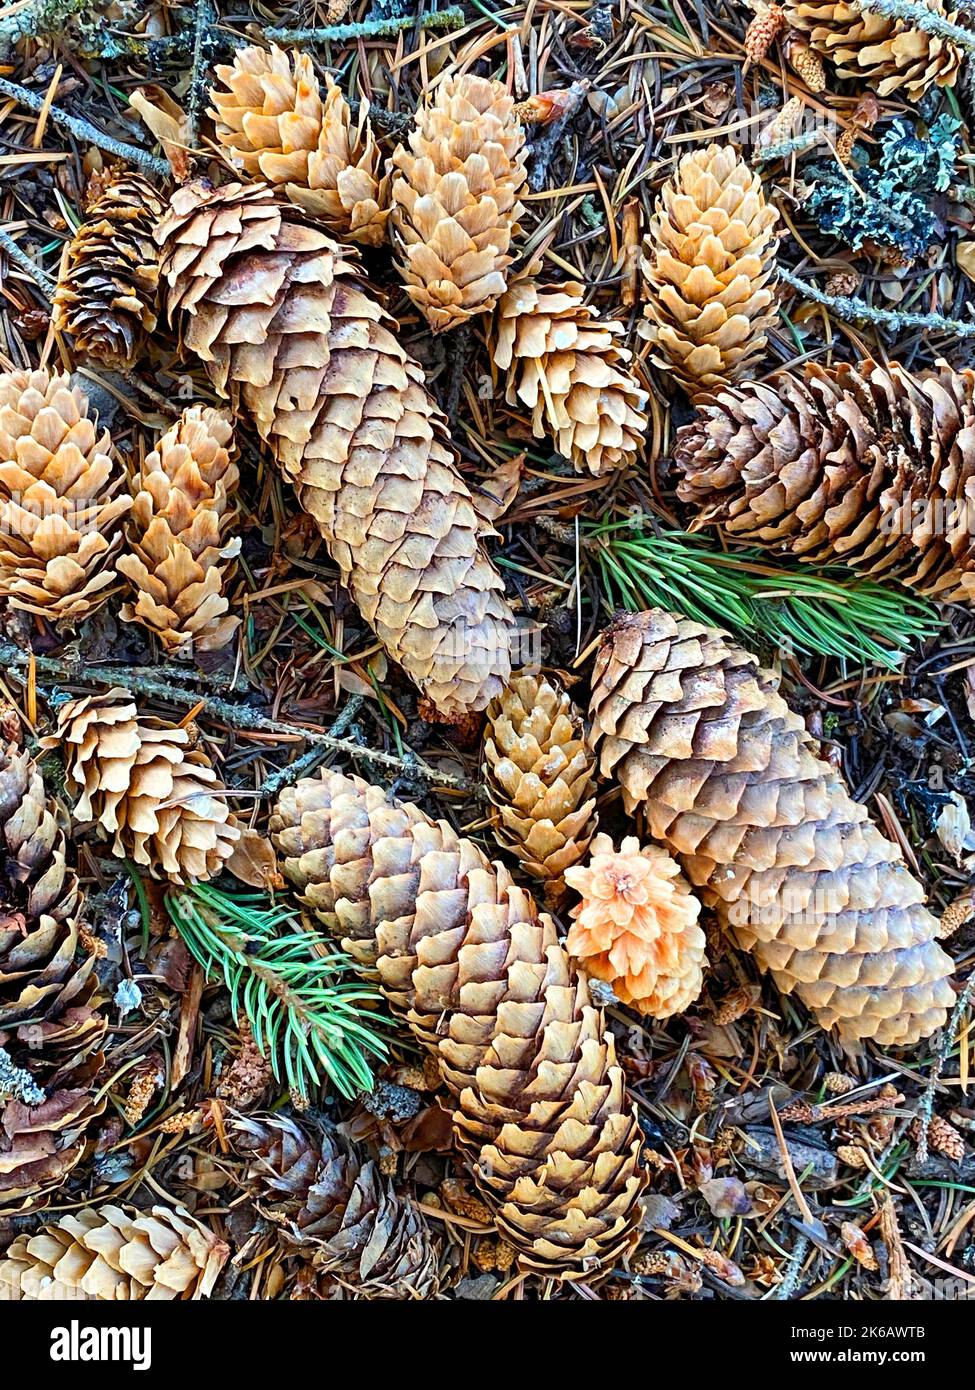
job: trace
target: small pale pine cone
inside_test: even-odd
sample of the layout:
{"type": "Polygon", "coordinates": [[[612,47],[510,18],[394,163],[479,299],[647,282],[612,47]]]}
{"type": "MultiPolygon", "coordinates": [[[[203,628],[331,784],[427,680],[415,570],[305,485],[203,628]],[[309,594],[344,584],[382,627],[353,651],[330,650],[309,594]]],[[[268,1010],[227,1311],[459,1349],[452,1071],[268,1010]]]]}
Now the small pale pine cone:
{"type": "Polygon", "coordinates": [[[272,44],[270,52],[255,46],[238,49],[231,65],[216,65],[216,75],[225,90],[215,86],[209,90],[217,138],[235,165],[275,186],[282,186],[290,199],[316,217],[333,235],[359,244],[377,246],[384,240],[389,212],[389,180],[380,177],[380,155],[368,118],[368,104],[362,101],[358,123],[353,126],[349,105],[337,84],[326,74],[324,96],[310,56],[297,50],[289,55],[272,44]]]}
{"type": "Polygon", "coordinates": [[[315,1269],[335,1276],[361,1299],[427,1299],[437,1294],[440,1280],[438,1244],[420,1209],[399,1195],[374,1161],[367,1160],[330,1130],[299,1125],[285,1115],[237,1119],[232,1126],[231,1139],[235,1148],[250,1157],[246,1181],[255,1193],[262,1214],[280,1226],[286,1243],[312,1256],[315,1269]]]}
{"type": "Polygon", "coordinates": [[[140,716],[128,690],[115,689],[102,696],[88,696],[60,706],[55,734],[41,740],[41,747],[59,749],[65,762],[68,784],[81,791],[73,816],[79,824],[96,823],[113,838],[112,851],[118,857],[130,857],[156,877],[163,875],[175,882],[208,879],[218,873],[240,835],[221,784],[205,753],[192,747],[188,730],[157,717],[140,716]]]}
{"type": "Polygon", "coordinates": [[[487,710],[488,723],[483,752],[483,769],[486,786],[492,801],[494,833],[500,844],[517,855],[523,869],[536,879],[559,888],[565,870],[584,856],[598,821],[595,812],[595,758],[586,745],[582,713],[567,694],[542,676],[519,674],[487,710]]]}
{"type": "Polygon", "coordinates": [[[143,177],[126,172],[114,179],[88,211],[66,252],[54,299],[54,327],[73,336],[78,351],[114,368],[133,365],[147,338],[156,327],[159,304],[159,258],[153,235],[164,210],[164,200],[143,177]]]}
{"type": "Polygon", "coordinates": [[[600,772],[620,785],[627,811],[643,808],[650,834],[677,856],[689,880],[743,949],[750,950],[784,993],[794,993],[826,1029],[835,1028],[845,1042],[873,1039],[882,1045],[908,1047],[943,1026],[955,999],[950,980],[955,965],[936,942],[937,921],[924,906],[924,890],[906,866],[897,846],[884,838],[833,768],[817,756],[818,745],[778,692],[778,678],[718,630],[657,609],[618,618],[605,634],[593,675],[591,740],[600,757],[600,772]]]}
{"type": "Polygon", "coordinates": [[[70,387],[69,377],[40,369],[0,374],[0,592],[13,606],[57,622],[75,624],[94,613],[118,584],[114,561],[122,540],[122,519],[132,503],[127,493],[120,492],[125,476],[113,453],[107,430],[100,434],[88,413],[90,404],[81,389],[70,387]]]}
{"type": "Polygon", "coordinates": [[[823,1078],[823,1085],[826,1092],[833,1095],[842,1095],[847,1094],[858,1087],[856,1079],[844,1073],[836,1072],[828,1072],[823,1078]]]}
{"type": "Polygon", "coordinates": [[[66,862],[66,847],[54,803],[48,799],[41,776],[31,765],[28,754],[11,745],[0,756],[0,1019],[0,1206],[12,1201],[29,1210],[59,1187],[84,1154],[88,1127],[106,1106],[91,1087],[102,1059],[96,1052],[108,1024],[99,1007],[94,956],[80,956],[78,920],[81,900],[77,876],[66,862]]]}
{"type": "MultiPolygon", "coordinates": [[[[940,1115],[934,1114],[931,1118],[927,1134],[927,1141],[930,1151],[937,1153],[955,1162],[960,1162],[964,1159],[966,1150],[964,1138],[958,1129],[940,1115]]],[[[908,1131],[911,1138],[916,1145],[921,1137],[921,1120],[919,1116],[912,1121],[908,1131]]]]}
{"type": "Polygon", "coordinates": [[[729,536],[819,565],[839,562],[868,575],[898,580],[942,602],[970,601],[975,593],[975,535],[970,494],[975,476],[975,371],[954,371],[944,364],[918,378],[897,364],[882,365],[868,360],[829,368],[811,363],[801,373],[779,372],[764,383],[749,382],[724,390],[702,404],[697,420],[678,430],[674,457],[680,474],[679,498],[701,509],[692,529],[720,523],[729,536]]]}
{"type": "Polygon", "coordinates": [[[169,286],[169,309],[187,348],[203,360],[217,390],[244,405],[322,536],[364,618],[392,656],[442,712],[451,717],[484,707],[508,682],[513,618],[500,577],[482,548],[482,538],[495,534],[479,515],[450,448],[446,422],[424,387],[423,373],[397,342],[384,312],[356,275],[349,257],[301,210],[280,201],[263,186],[226,185],[217,191],[200,182],[177,190],[157,238],[164,247],[162,269],[169,286]]]}
{"type": "Polygon", "coordinates": [[[743,44],[746,57],[749,63],[757,63],[763,60],[785,27],[784,11],[779,4],[772,4],[758,11],[748,24],[745,34],[743,44]]]}
{"type": "Polygon", "coordinates": [[[824,91],[827,85],[825,68],[819,52],[814,49],[804,35],[792,30],[787,34],[782,46],[784,54],[789,65],[802,80],[810,93],[816,94],[824,91]]]}
{"type": "Polygon", "coordinates": [[[773,291],[777,246],[775,231],[778,214],[765,200],[761,181],[731,146],[714,144],[684,156],[675,175],[664,186],[645,242],[643,268],[649,293],[645,311],[657,365],[672,373],[692,396],[713,390],[746,374],[766,346],[767,332],[777,317],[773,291]]]}
{"type": "Polygon", "coordinates": [[[241,619],[230,615],[225,590],[241,540],[228,534],[236,519],[237,468],[233,460],[233,429],[227,412],[197,405],[187,408],[143,462],[133,489],[133,506],[126,524],[129,551],[118,560],[117,570],[128,578],[137,596],[121,610],[124,621],[140,623],[156,634],[166,654],[188,657],[221,648],[232,639],[241,619]]]}
{"type": "Polygon", "coordinates": [[[379,982],[390,1005],[436,1057],[454,1104],[454,1137],[503,1239],[517,1249],[521,1268],[565,1280],[599,1280],[635,1245],[645,1181],[637,1116],[625,1097],[624,1079],[602,1011],[593,1007],[587,985],[560,944],[555,924],[507,874],[444,821],[433,822],[416,805],[397,805],[379,787],[326,770],[283,791],[272,814],[271,833],[283,857],[283,872],[329,935],[339,941],[364,975],[379,982]]]}
{"type": "Polygon", "coordinates": [[[616,341],[623,328],[583,303],[584,288],[580,284],[543,285],[530,278],[517,281],[499,300],[492,361],[506,377],[506,400],[511,405],[525,404],[532,412],[532,430],[537,439],[551,434],[559,450],[580,471],[602,476],[633,461],[642,447],[648,421],[644,409],[648,397],[629,367],[631,353],[616,341]]]}
{"type": "Polygon", "coordinates": [[[111,1204],[67,1214],[31,1235],[18,1236],[0,1261],[0,1300],[105,1301],[178,1300],[208,1298],[229,1255],[229,1247],[183,1209],[154,1206],[148,1213],[129,1212],[111,1204]]]}
{"type": "Polygon", "coordinates": [[[501,83],[467,73],[441,82],[431,100],[418,108],[407,146],[399,145],[393,154],[392,227],[407,292],[435,331],[453,328],[471,316],[491,310],[506,288],[505,270],[511,264],[510,243],[524,210],[517,198],[526,177],[525,131],[514,115],[514,102],[501,83]]]}
{"type": "MultiPolygon", "coordinates": [[[[889,18],[858,4],[856,0],[782,0],[788,26],[806,35],[813,50],[831,63],[839,77],[867,84],[882,98],[900,92],[910,101],[918,101],[931,86],[950,87],[957,81],[964,51],[949,39],[913,24],[909,18],[889,18]]],[[[926,0],[926,7],[935,16],[957,24],[959,11],[946,9],[943,0],[926,0]]]]}
{"type": "Polygon", "coordinates": [[[661,1020],[685,1011],[700,994],[706,962],[704,933],[698,924],[700,906],[672,858],[657,845],[640,846],[636,837],[626,837],[617,852],[609,835],[599,834],[593,839],[589,862],[566,870],[566,882],[580,894],[581,901],[572,911],[573,922],[565,947],[586,973],[610,984],[617,999],[641,1013],[661,1020]]]}

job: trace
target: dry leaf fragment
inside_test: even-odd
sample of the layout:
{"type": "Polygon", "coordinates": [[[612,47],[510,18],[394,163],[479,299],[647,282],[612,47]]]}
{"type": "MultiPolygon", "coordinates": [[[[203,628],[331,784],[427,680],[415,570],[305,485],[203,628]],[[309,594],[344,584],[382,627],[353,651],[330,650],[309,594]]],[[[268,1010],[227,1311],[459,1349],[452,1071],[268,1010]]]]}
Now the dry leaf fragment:
{"type": "Polygon", "coordinates": [[[841,1226],[841,1237],[844,1245],[860,1266],[871,1272],[878,1270],[878,1261],[869,1240],[859,1226],[851,1222],[843,1222],[841,1226]]]}
{"type": "Polygon", "coordinates": [[[241,829],[240,837],[224,867],[244,884],[267,891],[286,887],[285,881],[279,870],[277,857],[270,841],[253,829],[248,827],[241,829]]]}
{"type": "Polygon", "coordinates": [[[191,133],[189,116],[177,102],[162,88],[153,83],[133,91],[129,96],[130,105],[160,144],[177,180],[182,183],[189,175],[192,163],[189,151],[191,133]]]}
{"type": "Polygon", "coordinates": [[[975,240],[966,240],[957,243],[955,254],[956,263],[963,273],[971,279],[975,281],[975,240]]]}
{"type": "Polygon", "coordinates": [[[965,800],[956,790],[948,793],[949,799],[941,809],[935,828],[939,840],[958,865],[963,863],[965,852],[975,849],[975,837],[972,833],[970,814],[965,800]]]}
{"type": "Polygon", "coordinates": [[[736,1177],[712,1178],[701,1184],[700,1190],[714,1216],[720,1219],[736,1217],[749,1216],[753,1214],[752,1202],[742,1182],[736,1177]]]}

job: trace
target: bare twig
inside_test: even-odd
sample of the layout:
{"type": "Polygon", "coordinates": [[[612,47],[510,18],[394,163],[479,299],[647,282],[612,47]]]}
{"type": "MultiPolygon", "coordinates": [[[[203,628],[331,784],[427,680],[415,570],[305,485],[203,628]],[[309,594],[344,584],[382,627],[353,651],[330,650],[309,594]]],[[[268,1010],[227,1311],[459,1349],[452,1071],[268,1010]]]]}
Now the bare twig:
{"type": "Polygon", "coordinates": [[[342,43],[357,39],[392,37],[415,26],[422,30],[446,32],[459,28],[465,23],[464,11],[459,5],[420,16],[412,14],[394,18],[367,20],[357,23],[343,23],[320,27],[298,28],[270,27],[262,34],[266,41],[281,44],[297,44],[342,43]]]}
{"type": "Polygon", "coordinates": [[[975,321],[966,321],[944,317],[936,313],[925,314],[876,309],[856,297],[829,295],[781,266],[777,272],[780,279],[799,291],[803,296],[831,309],[841,319],[852,322],[870,322],[894,331],[902,331],[913,328],[937,332],[964,338],[975,337],[975,321]]]}
{"type": "Polygon", "coordinates": [[[950,1020],[944,1032],[938,1054],[935,1059],[916,1112],[919,1123],[916,1155],[913,1164],[922,1165],[927,1161],[929,1153],[929,1137],[933,1111],[935,1093],[944,1067],[954,1042],[960,1031],[963,1015],[970,1002],[975,984],[975,971],[973,971],[957,1000],[950,1020]]]}
{"type": "Polygon", "coordinates": [[[20,104],[35,113],[47,110],[51,119],[82,141],[90,143],[135,165],[147,173],[168,178],[172,172],[167,161],[154,156],[141,148],[116,139],[99,130],[85,119],[74,116],[58,106],[47,107],[45,97],[5,78],[0,77],[0,93],[13,98],[20,104]]]}
{"type": "Polygon", "coordinates": [[[0,245],[11,260],[32,279],[48,300],[52,300],[56,287],[56,282],[26,254],[9,233],[0,228],[0,245]]]}

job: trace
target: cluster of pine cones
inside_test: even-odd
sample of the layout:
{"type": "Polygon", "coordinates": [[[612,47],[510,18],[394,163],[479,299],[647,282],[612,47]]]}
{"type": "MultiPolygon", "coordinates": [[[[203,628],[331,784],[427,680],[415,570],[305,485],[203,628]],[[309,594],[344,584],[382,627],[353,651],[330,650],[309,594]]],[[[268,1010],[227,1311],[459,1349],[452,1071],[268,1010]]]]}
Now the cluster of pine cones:
{"type": "MultiPolygon", "coordinates": [[[[537,885],[540,902],[472,839],[378,786],[329,768],[281,790],[268,823],[286,889],[383,998],[434,1067],[446,1097],[452,1144],[509,1264],[521,1273],[593,1285],[629,1258],[639,1239],[647,1174],[640,1127],[604,1007],[666,1020],[695,1003],[709,963],[701,909],[846,1045],[912,1046],[945,1024],[955,998],[937,924],[898,848],[882,836],[780,693],[778,677],[719,631],[659,609],[616,619],[600,639],[588,713],[554,677],[510,668],[515,612],[487,548],[500,514],[463,478],[447,422],[360,265],[389,243],[409,301],[434,335],[481,330],[506,402],[582,476],[607,483],[646,458],[650,365],[697,410],[674,441],[679,498],[732,537],[902,581],[945,602],[973,597],[975,372],[860,362],[754,378],[778,320],[778,215],[756,170],[728,143],[692,150],[664,182],[643,246],[645,362],[574,281],[547,280],[524,232],[528,135],[505,85],[468,72],[439,81],[387,159],[368,117],[305,53],[245,46],[216,71],[208,116],[231,178],[185,180],[171,194],[128,172],[103,187],[66,252],[55,297],[55,325],[83,359],[125,371],[156,350],[168,328],[228,408],[190,404],[145,454],[125,461],[72,378],[40,368],[0,375],[0,597],[63,636],[118,596],[122,620],[148,630],[166,659],[189,661],[226,648],[240,635],[232,588],[241,547],[235,426],[250,427],[322,538],[342,582],[383,647],[446,723],[483,711],[482,771],[497,845],[537,885]],[[634,832],[617,845],[599,821],[617,790],[634,832]]],[[[106,1097],[99,1085],[108,1017],[94,951],[83,949],[84,907],[75,852],[38,767],[14,739],[0,756],[0,1199],[38,1211],[90,1151],[106,1097]]],[[[176,885],[208,880],[226,869],[242,836],[228,790],[194,729],[149,713],[122,687],[57,700],[37,752],[60,756],[73,825],[93,829],[120,860],[176,885]]],[[[447,1278],[442,1234],[357,1145],[314,1117],[237,1115],[224,1135],[260,1214],[302,1264],[309,1297],[330,1280],[372,1298],[435,1297],[447,1278]]],[[[0,1299],[209,1298],[230,1256],[229,1246],[186,1210],[110,1204],[38,1218],[0,1257],[0,1299]]],[[[850,4],[788,2],[762,9],[745,38],[749,61],[761,62],[777,38],[811,93],[824,89],[824,67],[910,97],[956,81],[961,51],[935,29],[850,4]]]]}

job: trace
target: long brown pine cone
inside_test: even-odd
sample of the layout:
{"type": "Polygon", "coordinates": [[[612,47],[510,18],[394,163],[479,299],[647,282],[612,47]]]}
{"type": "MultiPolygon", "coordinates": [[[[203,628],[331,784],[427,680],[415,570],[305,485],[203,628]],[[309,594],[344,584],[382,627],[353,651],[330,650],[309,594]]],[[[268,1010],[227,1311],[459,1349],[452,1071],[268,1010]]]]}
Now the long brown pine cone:
{"type": "Polygon", "coordinates": [[[208,1298],[230,1253],[228,1245],[181,1208],[152,1207],[148,1212],[129,1212],[113,1204],[66,1214],[33,1234],[18,1236],[0,1260],[0,1300],[105,1301],[179,1300],[208,1298]]]}
{"type": "Polygon", "coordinates": [[[381,177],[381,157],[368,120],[368,104],[362,101],[358,123],[354,128],[348,102],[330,75],[326,74],[324,98],[310,56],[295,50],[290,56],[272,44],[269,52],[255,45],[236,50],[232,64],[216,66],[216,75],[225,90],[217,86],[210,88],[217,138],[234,164],[251,175],[283,188],[291,200],[318,218],[333,235],[364,245],[379,246],[385,238],[389,207],[389,179],[381,177]]]}
{"type": "Polygon", "coordinates": [[[54,298],[54,323],[57,330],[71,334],[79,351],[111,367],[129,367],[135,362],[148,335],[156,328],[159,305],[159,255],[152,235],[164,211],[165,200],[144,177],[126,172],[113,180],[90,208],[67,249],[54,298]]]}
{"type": "Polygon", "coordinates": [[[559,942],[555,924],[500,866],[443,821],[434,822],[413,804],[397,805],[381,788],[325,770],[283,791],[271,819],[272,836],[284,857],[284,871],[310,910],[369,978],[377,979],[391,1005],[436,1057],[454,1102],[454,1136],[504,1239],[516,1249],[523,1269],[565,1280],[601,1278],[626,1256],[636,1241],[645,1178],[637,1113],[626,1101],[624,1078],[601,1010],[592,1005],[587,985],[559,942]]]}
{"type": "Polygon", "coordinates": [[[513,406],[521,402],[532,410],[532,431],[536,438],[552,435],[561,454],[572,462],[577,471],[602,476],[633,462],[641,449],[648,424],[645,409],[647,394],[629,367],[631,353],[615,341],[624,328],[585,304],[581,284],[542,285],[531,278],[514,283],[499,302],[492,354],[494,364],[507,374],[506,401],[513,406]]]}
{"type": "Polygon", "coordinates": [[[489,706],[483,752],[483,775],[494,808],[493,827],[498,843],[518,856],[524,869],[558,895],[566,869],[584,857],[597,824],[595,809],[595,757],[587,746],[582,713],[567,694],[541,675],[517,674],[502,695],[489,706]]]}
{"type": "MultiPolygon", "coordinates": [[[[914,23],[911,17],[888,17],[853,0],[782,0],[787,26],[807,36],[813,50],[832,63],[838,77],[864,82],[883,98],[902,91],[909,101],[917,102],[931,86],[954,87],[960,71],[965,49],[949,37],[914,23]]],[[[934,19],[957,25],[960,11],[947,9],[942,0],[924,0],[924,7],[934,19]]]]}
{"type": "Polygon", "coordinates": [[[677,495],[700,509],[691,529],[720,522],[729,535],[820,565],[839,562],[882,579],[897,579],[941,601],[970,600],[975,594],[975,504],[971,495],[975,463],[975,372],[951,370],[946,364],[918,378],[896,364],[886,366],[868,361],[829,367],[808,363],[801,373],[779,372],[765,383],[749,382],[724,390],[701,404],[698,418],[678,430],[674,459],[682,476],[677,495]]]}
{"type": "Polygon", "coordinates": [[[97,1050],[107,1027],[99,1008],[93,956],[79,959],[77,918],[82,903],[76,874],[66,864],[65,839],[39,773],[31,767],[29,756],[11,745],[0,753],[0,847],[4,869],[0,881],[0,1203],[31,1207],[61,1184],[83,1155],[87,1126],[105,1107],[91,1092],[90,1083],[102,1060],[97,1050]]]}
{"type": "Polygon", "coordinates": [[[133,506],[125,528],[130,549],[118,561],[117,569],[129,579],[136,599],[122,607],[123,620],[142,624],[157,635],[165,653],[190,658],[196,653],[217,650],[233,639],[241,618],[230,615],[225,589],[240,548],[240,538],[228,534],[236,519],[237,466],[233,461],[233,428],[227,412],[197,405],[187,408],[143,461],[133,488],[133,506]]]}
{"type": "Polygon", "coordinates": [[[360,281],[348,256],[300,211],[274,197],[264,186],[229,185],[215,191],[200,183],[179,189],[159,233],[170,312],[186,347],[203,360],[218,391],[238,397],[296,490],[301,506],[313,517],[353,598],[385,647],[442,713],[451,716],[484,707],[503,688],[510,672],[510,631],[514,621],[499,576],[482,548],[482,538],[495,534],[479,517],[448,445],[446,423],[424,387],[422,370],[403,351],[387,326],[388,318],[360,281]]]}
{"type": "Polygon", "coordinates": [[[768,332],[778,316],[774,295],[778,212],[765,200],[761,179],[730,145],[713,144],[683,156],[674,175],[664,184],[646,239],[642,264],[648,288],[644,329],[654,345],[654,361],[676,377],[693,398],[745,375],[766,346],[768,332]]]}
{"type": "Polygon", "coordinates": [[[908,870],[896,845],[884,838],[833,768],[817,756],[818,745],[778,692],[777,677],[719,631],[657,609],[620,618],[607,630],[596,661],[590,714],[602,774],[619,782],[627,810],[643,809],[652,835],[678,855],[685,872],[743,948],[751,951],[784,994],[795,993],[825,1029],[834,1028],[847,1044],[870,1038],[882,1046],[910,1046],[942,1026],[955,997],[949,981],[954,965],[936,942],[938,922],[925,907],[924,889],[908,870]]]}
{"type": "Polygon", "coordinates": [[[129,691],[117,688],[99,696],[84,696],[59,707],[55,733],[40,740],[42,748],[59,750],[64,760],[68,784],[80,793],[73,815],[78,824],[96,823],[113,838],[111,852],[147,868],[153,877],[165,876],[176,883],[207,879],[219,873],[240,835],[223,787],[205,752],[192,746],[189,730],[158,717],[140,715],[129,691]]]}
{"type": "Polygon", "coordinates": [[[93,613],[119,585],[113,562],[122,541],[122,520],[132,501],[122,489],[124,474],[114,455],[107,430],[99,433],[89,414],[89,401],[80,389],[71,387],[68,376],[37,369],[0,374],[0,595],[9,598],[12,605],[57,623],[78,623],[93,613]]]}
{"type": "Polygon", "coordinates": [[[505,289],[507,268],[511,263],[510,244],[524,210],[517,198],[526,177],[525,131],[516,117],[514,100],[500,82],[466,73],[441,82],[430,101],[418,108],[407,146],[397,146],[392,159],[393,236],[408,294],[436,332],[452,328],[474,315],[491,310],[505,289]]]}
{"type": "Polygon", "coordinates": [[[357,1296],[366,1299],[425,1299],[435,1296],[439,1286],[438,1248],[426,1223],[413,1203],[398,1196],[391,1182],[381,1174],[375,1161],[362,1159],[357,1150],[326,1129],[299,1124],[284,1115],[262,1117],[243,1117],[234,1122],[230,1137],[235,1149],[251,1157],[245,1181],[255,1191],[260,1211],[281,1227],[284,1239],[297,1250],[311,1255],[316,1270],[333,1276],[357,1296]]]}

